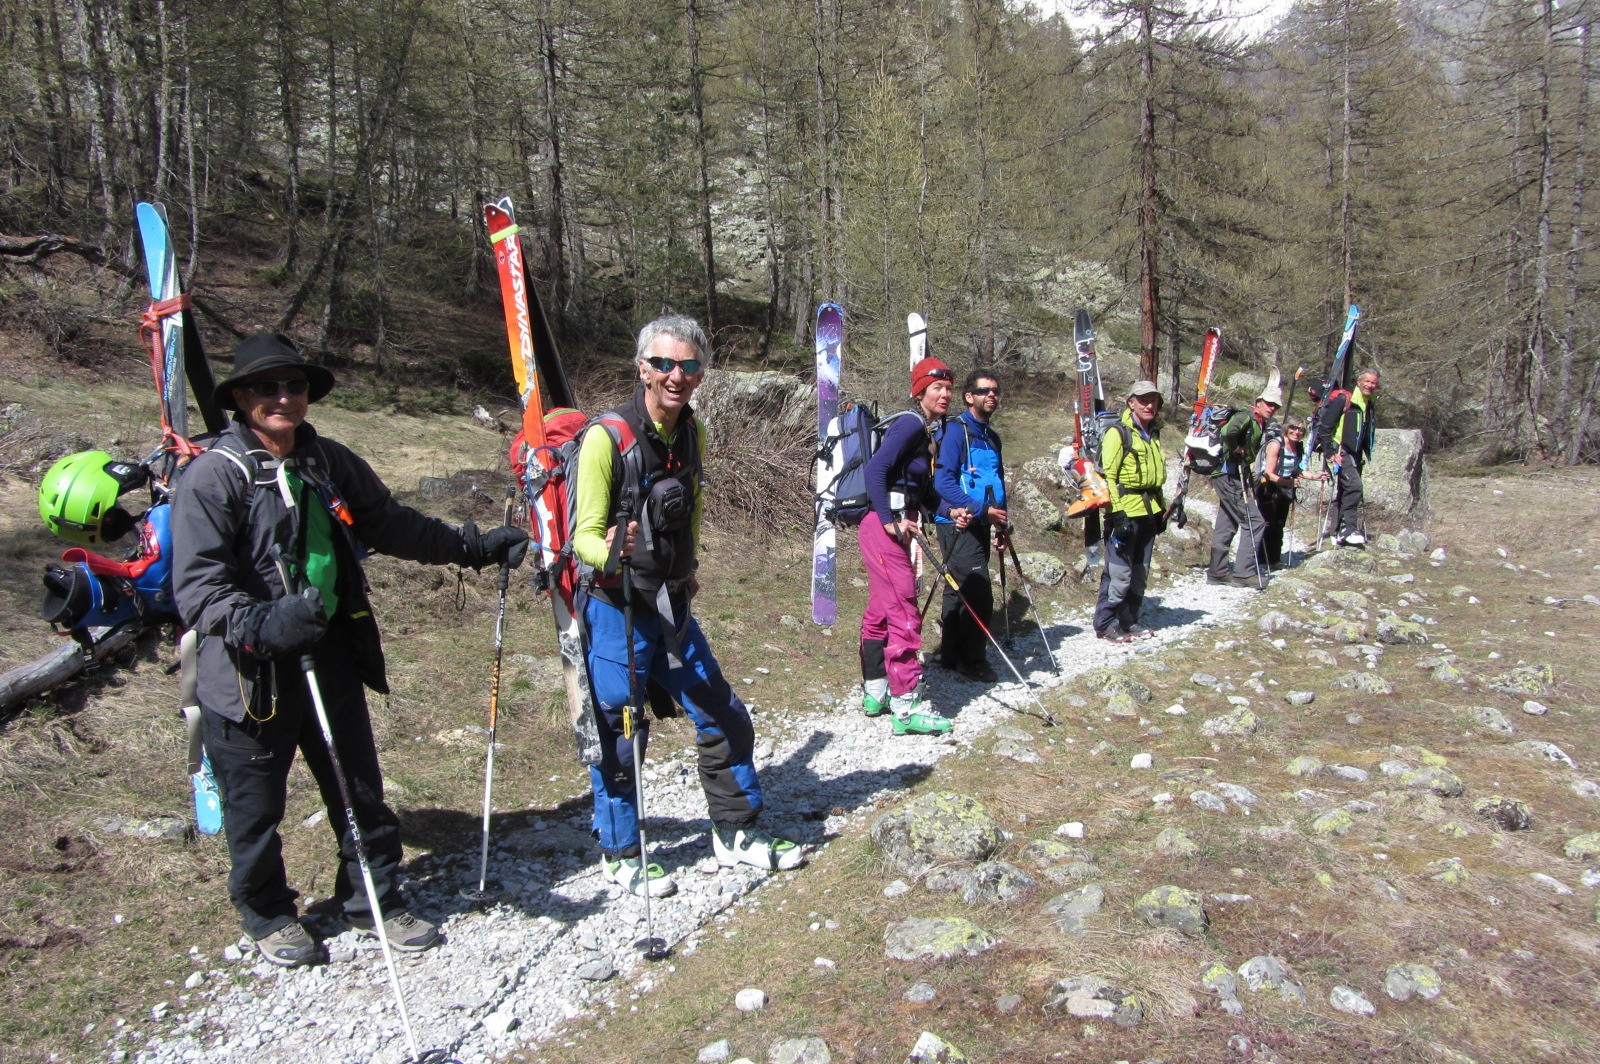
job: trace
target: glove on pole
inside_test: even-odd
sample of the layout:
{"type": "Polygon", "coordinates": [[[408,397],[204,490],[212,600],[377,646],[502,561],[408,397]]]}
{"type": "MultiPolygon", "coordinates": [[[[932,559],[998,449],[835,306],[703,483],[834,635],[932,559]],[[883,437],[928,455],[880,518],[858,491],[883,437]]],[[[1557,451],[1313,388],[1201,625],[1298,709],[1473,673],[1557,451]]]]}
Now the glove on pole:
{"type": "MultiPolygon", "coordinates": [[[[372,875],[364,841],[355,815],[349,785],[339,757],[317,676],[313,654],[308,650],[300,657],[300,666],[305,677],[317,720],[329,755],[330,763],[342,801],[378,938],[406,1038],[411,1061],[418,1063],[445,1060],[444,1050],[431,1050],[426,1054],[420,1053],[401,989],[377,890],[372,875]]],[[[280,494],[289,512],[292,535],[298,538],[299,512],[287,478],[289,464],[283,463],[278,468],[277,481],[280,494]]],[[[274,545],[273,556],[287,593],[295,594],[299,584],[281,547],[274,545]]]]}
{"type": "MultiPolygon", "coordinates": [[[[494,636],[494,656],[491,682],[480,854],[480,874],[476,890],[467,889],[462,891],[463,896],[473,901],[482,902],[488,898],[487,881],[487,869],[490,840],[490,824],[498,709],[500,693],[503,657],[504,628],[511,564],[509,554],[500,564],[497,577],[498,605],[494,636]]],[[[514,489],[508,489],[503,525],[509,526],[513,518],[514,489]]]]}
{"type": "Polygon", "coordinates": [[[1036,704],[1045,723],[1053,727],[1056,723],[1053,717],[1038,698],[1032,687],[1023,676],[976,612],[960,591],[957,581],[936,555],[921,531],[912,526],[910,533],[915,541],[920,544],[924,556],[932,563],[939,574],[954,591],[972,618],[999,654],[1006,665],[1036,704]]]}

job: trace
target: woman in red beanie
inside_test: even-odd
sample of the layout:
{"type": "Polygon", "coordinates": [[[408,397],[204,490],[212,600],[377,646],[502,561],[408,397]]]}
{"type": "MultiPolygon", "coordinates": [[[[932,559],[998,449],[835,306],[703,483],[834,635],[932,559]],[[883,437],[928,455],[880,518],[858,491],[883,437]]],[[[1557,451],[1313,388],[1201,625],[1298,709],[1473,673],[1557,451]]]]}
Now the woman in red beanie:
{"type": "Polygon", "coordinates": [[[867,466],[866,482],[872,508],[862,521],[859,533],[860,549],[869,577],[869,597],[862,621],[860,653],[865,691],[863,710],[869,717],[892,712],[894,734],[940,734],[950,730],[950,720],[934,712],[918,691],[921,678],[921,616],[916,602],[915,577],[910,555],[911,526],[931,497],[932,463],[929,426],[945,418],[951,400],[953,373],[939,358],[927,357],[918,362],[911,372],[912,417],[894,417],[867,466]]]}

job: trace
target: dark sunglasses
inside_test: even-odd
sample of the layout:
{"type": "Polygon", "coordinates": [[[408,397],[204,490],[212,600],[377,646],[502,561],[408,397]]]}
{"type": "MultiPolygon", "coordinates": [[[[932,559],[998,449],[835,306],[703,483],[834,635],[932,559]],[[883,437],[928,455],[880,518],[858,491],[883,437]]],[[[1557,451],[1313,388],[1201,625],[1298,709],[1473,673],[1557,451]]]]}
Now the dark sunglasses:
{"type": "Polygon", "coordinates": [[[268,379],[251,381],[244,385],[254,396],[264,399],[270,399],[284,393],[291,396],[302,396],[308,393],[310,385],[308,379],[302,377],[283,380],[274,380],[268,379]]]}
{"type": "Polygon", "coordinates": [[[941,368],[935,368],[927,371],[922,375],[934,380],[953,381],[953,375],[950,370],[941,368]]]}
{"type": "Polygon", "coordinates": [[[645,361],[656,371],[665,375],[670,375],[674,368],[681,369],[686,376],[694,376],[700,373],[703,365],[702,360],[695,358],[677,360],[663,356],[646,356],[645,361]]]}
{"type": "Polygon", "coordinates": [[[971,394],[983,396],[991,394],[1000,395],[1001,389],[997,386],[989,387],[974,388],[970,390],[971,394]]]}

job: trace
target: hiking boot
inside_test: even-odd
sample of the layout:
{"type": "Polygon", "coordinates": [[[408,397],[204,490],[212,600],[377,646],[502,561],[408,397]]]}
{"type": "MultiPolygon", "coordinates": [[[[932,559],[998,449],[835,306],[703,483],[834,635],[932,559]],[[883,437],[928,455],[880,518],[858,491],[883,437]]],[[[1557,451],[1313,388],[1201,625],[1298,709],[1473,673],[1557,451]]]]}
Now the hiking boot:
{"type": "Polygon", "coordinates": [[[1230,586],[1252,590],[1262,590],[1268,582],[1264,575],[1260,577],[1254,576],[1236,576],[1230,578],[1227,582],[1230,586]]]}
{"type": "Polygon", "coordinates": [[[893,720],[893,734],[898,736],[910,734],[917,735],[939,735],[949,732],[952,726],[949,720],[935,713],[919,711],[910,713],[904,716],[896,715],[893,720]]]}
{"type": "Polygon", "coordinates": [[[886,703],[878,700],[869,692],[864,694],[862,708],[862,712],[869,717],[877,717],[888,711],[889,707],[886,703]]]}
{"type": "Polygon", "coordinates": [[[954,671],[965,677],[979,682],[992,683],[998,680],[999,676],[985,659],[970,663],[963,663],[954,667],[954,671]]]}
{"type": "Polygon", "coordinates": [[[1230,584],[1232,579],[1231,575],[1218,575],[1208,571],[1206,575],[1206,583],[1209,585],[1226,585],[1230,584]]]}
{"type": "Polygon", "coordinates": [[[290,922],[277,930],[259,939],[254,940],[254,945],[263,958],[271,964],[287,968],[292,968],[311,965],[322,958],[322,950],[320,944],[312,938],[299,922],[290,922]]]}
{"type": "MultiPolygon", "coordinates": [[[[436,945],[442,939],[437,926],[406,911],[386,917],[384,921],[384,932],[390,946],[395,950],[412,953],[424,951],[436,945]]],[[[366,936],[376,937],[372,915],[368,913],[345,916],[348,926],[366,936]]]]}
{"type": "Polygon", "coordinates": [[[732,867],[741,863],[768,870],[790,870],[804,862],[804,851],[792,841],[774,837],[760,828],[728,829],[713,824],[712,841],[716,861],[723,867],[732,867]]]}
{"type": "Polygon", "coordinates": [[[1367,537],[1362,533],[1358,531],[1354,531],[1343,537],[1342,542],[1343,545],[1358,547],[1364,547],[1367,542],[1367,537]]]}
{"type": "Polygon", "coordinates": [[[1130,633],[1114,622],[1098,635],[1102,639],[1114,643],[1128,643],[1133,637],[1130,633]]]}
{"type": "Polygon", "coordinates": [[[1155,634],[1150,628],[1138,623],[1134,623],[1125,630],[1130,638],[1140,638],[1151,637],[1155,634]]]}
{"type": "Polygon", "coordinates": [[[650,897],[668,897],[676,892],[676,883],[658,864],[651,862],[646,870],[639,856],[614,859],[602,856],[602,875],[607,881],[617,884],[636,896],[644,896],[647,879],[650,897]]]}

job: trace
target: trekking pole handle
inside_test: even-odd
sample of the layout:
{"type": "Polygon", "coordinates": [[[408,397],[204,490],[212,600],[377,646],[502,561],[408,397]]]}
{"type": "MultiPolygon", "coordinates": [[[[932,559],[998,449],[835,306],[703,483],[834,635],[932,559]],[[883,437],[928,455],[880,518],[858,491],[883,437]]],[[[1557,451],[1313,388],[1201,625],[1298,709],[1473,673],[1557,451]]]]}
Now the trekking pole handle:
{"type": "MultiPolygon", "coordinates": [[[[507,591],[509,586],[511,569],[509,557],[503,559],[499,567],[497,579],[497,591],[503,596],[507,591]]],[[[503,525],[509,526],[513,522],[516,488],[508,487],[506,491],[503,519],[503,525]]]]}

